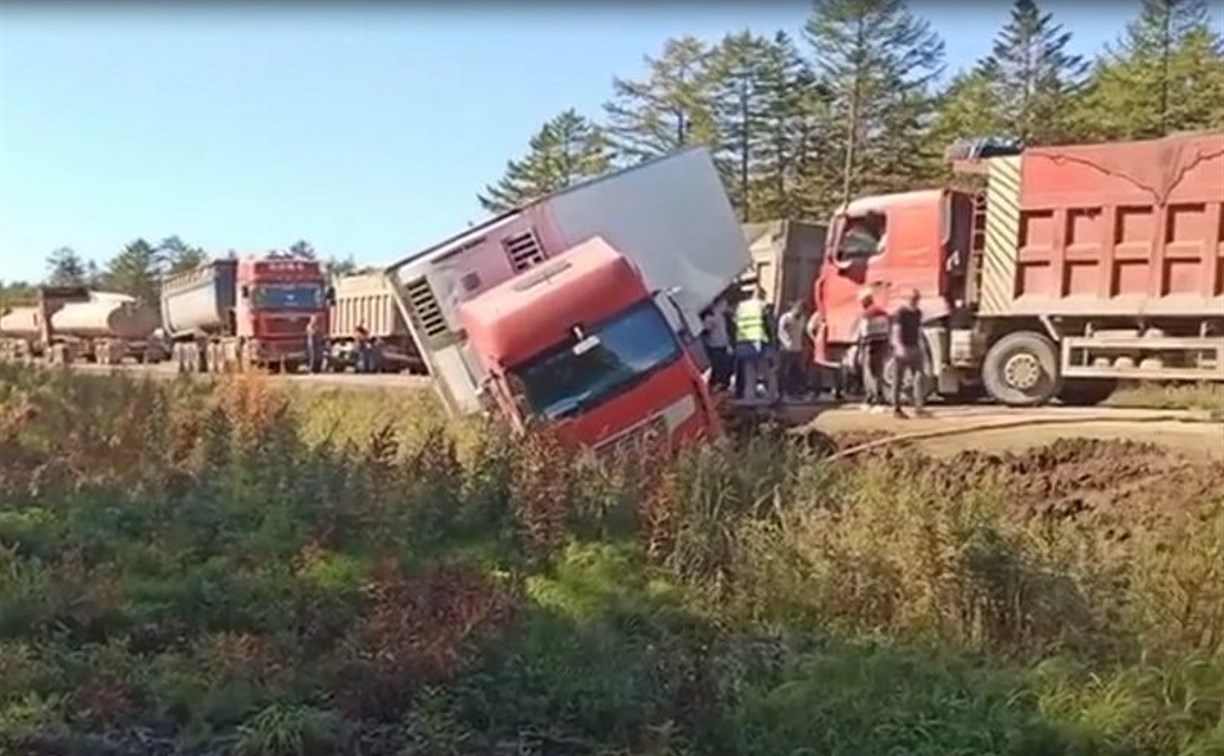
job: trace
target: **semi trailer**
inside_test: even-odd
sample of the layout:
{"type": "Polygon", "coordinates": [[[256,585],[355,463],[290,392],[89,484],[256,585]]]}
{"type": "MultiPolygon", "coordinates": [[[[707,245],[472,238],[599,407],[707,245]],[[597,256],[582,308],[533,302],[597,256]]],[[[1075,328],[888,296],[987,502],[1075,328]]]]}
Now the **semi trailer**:
{"type": "Polygon", "coordinates": [[[261,258],[217,259],[164,279],[161,291],[162,323],[171,342],[174,358],[182,372],[240,372],[252,367],[294,371],[307,362],[307,329],[311,322],[325,339],[328,332],[328,305],[333,295],[318,262],[273,254],[261,258]]]}
{"type": "Polygon", "coordinates": [[[556,192],[396,262],[385,271],[420,354],[445,405],[456,415],[493,412],[521,429],[538,422],[548,422],[573,443],[605,452],[648,444],[669,449],[719,431],[718,414],[701,374],[700,313],[750,265],[746,242],[707,149],[692,148],[556,192]]]}
{"type": "Polygon", "coordinates": [[[165,355],[162,346],[153,336],[158,326],[158,318],[155,310],[124,294],[91,291],[83,287],[40,287],[37,305],[7,308],[0,317],[0,353],[10,359],[45,360],[58,363],[69,363],[82,360],[104,364],[117,364],[128,357],[144,363],[160,361],[165,355]]]}
{"type": "Polygon", "coordinates": [[[957,145],[949,156],[961,181],[956,186],[854,199],[838,210],[830,225],[828,250],[812,295],[824,319],[816,343],[818,360],[843,360],[853,344],[861,291],[866,288],[886,307],[915,289],[921,294],[929,390],[949,397],[982,390],[999,403],[1015,406],[1039,405],[1055,399],[1084,405],[1104,400],[1121,380],[1224,381],[1224,132],[1183,134],[1143,141],[1021,149],[996,142],[957,145]]]}

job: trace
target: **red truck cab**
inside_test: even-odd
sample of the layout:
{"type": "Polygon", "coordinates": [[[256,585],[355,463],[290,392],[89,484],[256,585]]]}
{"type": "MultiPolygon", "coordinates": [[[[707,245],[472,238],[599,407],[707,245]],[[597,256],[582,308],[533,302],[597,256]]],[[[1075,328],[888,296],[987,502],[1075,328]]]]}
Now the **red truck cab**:
{"type": "Polygon", "coordinates": [[[271,258],[245,259],[238,261],[237,276],[238,297],[235,312],[235,336],[244,339],[247,358],[255,363],[297,365],[306,361],[306,330],[311,318],[316,318],[321,334],[328,334],[328,315],[329,291],[320,264],[313,260],[271,258]]]}
{"type": "Polygon", "coordinates": [[[981,388],[996,401],[1015,406],[1039,405],[1054,399],[1071,404],[1093,404],[1107,397],[1120,380],[1224,381],[1224,222],[1224,132],[1193,132],[1144,141],[1025,148],[998,140],[973,140],[950,147],[949,158],[960,179],[956,186],[856,199],[839,211],[830,227],[827,255],[813,293],[824,323],[817,337],[817,357],[838,361],[850,346],[859,311],[858,292],[870,286],[878,303],[890,310],[913,288],[920,292],[930,389],[949,396],[981,388]]]}
{"type": "Polygon", "coordinates": [[[830,225],[826,256],[816,283],[815,302],[825,318],[817,346],[835,359],[852,340],[854,324],[860,311],[859,292],[866,286],[875,290],[877,303],[891,310],[901,292],[916,288],[921,293],[924,312],[930,319],[946,315],[949,278],[945,263],[950,240],[952,191],[924,190],[864,198],[852,202],[841,210],[830,225]]]}
{"type": "Polygon", "coordinates": [[[491,403],[521,429],[537,421],[550,422],[561,436],[602,456],[631,448],[666,451],[716,432],[719,421],[703,378],[658,303],[659,294],[649,291],[634,264],[597,236],[539,265],[535,270],[505,282],[459,305],[459,317],[475,354],[489,374],[482,388],[491,403]]]}

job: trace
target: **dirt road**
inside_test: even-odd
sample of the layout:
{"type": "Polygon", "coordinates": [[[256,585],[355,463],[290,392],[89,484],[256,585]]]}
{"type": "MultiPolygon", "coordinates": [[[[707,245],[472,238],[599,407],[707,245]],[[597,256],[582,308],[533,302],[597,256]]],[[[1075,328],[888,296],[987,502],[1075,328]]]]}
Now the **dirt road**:
{"type": "MultiPolygon", "coordinates": [[[[855,406],[812,405],[806,412],[815,428],[839,438],[843,447],[886,436],[916,433],[945,433],[914,442],[933,455],[945,456],[968,450],[991,452],[1019,450],[1065,438],[1142,440],[1157,443],[1194,456],[1224,459],[1224,423],[1207,421],[1200,412],[1100,407],[1094,408],[1053,407],[1018,409],[987,405],[948,406],[933,404],[930,418],[896,419],[887,414],[878,415],[862,412],[855,406]]],[[[427,377],[397,374],[369,375],[344,374],[302,375],[269,376],[275,382],[302,387],[420,391],[430,385],[427,377]]],[[[127,365],[120,367],[77,365],[72,369],[87,374],[123,373],[171,379],[178,375],[173,364],[150,366],[127,365]]]]}
{"type": "Polygon", "coordinates": [[[1021,409],[992,406],[935,406],[929,418],[895,419],[889,415],[874,415],[846,407],[823,411],[813,422],[814,427],[837,438],[843,448],[884,437],[913,434],[942,434],[914,441],[917,446],[936,456],[946,456],[965,451],[992,453],[1021,450],[1066,438],[1139,440],[1162,445],[1191,456],[1224,459],[1224,423],[1209,420],[1199,412],[1117,408],[1073,408],[1053,407],[1021,409]]]}

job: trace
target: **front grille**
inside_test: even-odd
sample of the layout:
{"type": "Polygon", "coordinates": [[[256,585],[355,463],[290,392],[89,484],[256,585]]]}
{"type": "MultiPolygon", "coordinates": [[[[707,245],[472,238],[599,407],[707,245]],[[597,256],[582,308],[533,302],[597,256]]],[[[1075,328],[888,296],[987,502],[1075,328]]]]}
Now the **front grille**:
{"type": "Polygon", "coordinates": [[[665,458],[670,444],[666,419],[661,413],[646,422],[620,435],[601,444],[593,449],[596,458],[607,464],[665,458]]]}
{"type": "Polygon", "coordinates": [[[263,323],[266,334],[273,336],[286,335],[300,335],[304,334],[309,319],[304,318],[265,318],[263,323]]]}

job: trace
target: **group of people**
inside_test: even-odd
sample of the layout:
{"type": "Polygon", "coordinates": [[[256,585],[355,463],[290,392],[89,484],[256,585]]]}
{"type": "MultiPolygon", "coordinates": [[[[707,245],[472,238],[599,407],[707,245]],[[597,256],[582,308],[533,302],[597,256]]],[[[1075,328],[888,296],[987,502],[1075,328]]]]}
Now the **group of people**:
{"type": "MultiPolygon", "coordinates": [[[[309,320],[306,330],[307,366],[310,373],[321,373],[328,369],[328,363],[332,358],[327,334],[318,315],[314,315],[309,320]]],[[[354,366],[357,373],[373,373],[379,371],[379,358],[378,345],[364,326],[358,326],[355,330],[353,341],[354,347],[354,366]]]]}
{"type": "Polygon", "coordinates": [[[769,402],[810,396],[820,391],[819,375],[810,369],[810,319],[803,301],[792,302],[782,314],[776,313],[759,285],[732,305],[731,294],[725,294],[703,313],[703,345],[710,364],[710,383],[719,390],[733,388],[737,399],[769,402]]]}
{"type": "MultiPolygon", "coordinates": [[[[813,357],[813,348],[821,323],[819,312],[811,312],[803,300],[793,302],[780,314],[776,314],[759,283],[732,304],[730,292],[721,297],[703,313],[702,341],[709,362],[711,387],[723,391],[733,388],[736,399],[770,404],[783,400],[810,399],[823,393],[826,375],[831,378],[828,387],[836,401],[841,399],[846,385],[842,365],[818,363],[813,357]]],[[[905,418],[902,403],[904,378],[911,377],[915,412],[924,414],[925,380],[920,294],[911,290],[902,305],[891,315],[876,302],[875,292],[868,288],[860,292],[861,313],[855,328],[855,345],[849,360],[862,380],[865,395],[864,410],[882,411],[890,401],[895,415],[905,418]],[[884,396],[891,376],[891,397],[884,396]],[[891,365],[893,376],[886,375],[891,365]]]]}

